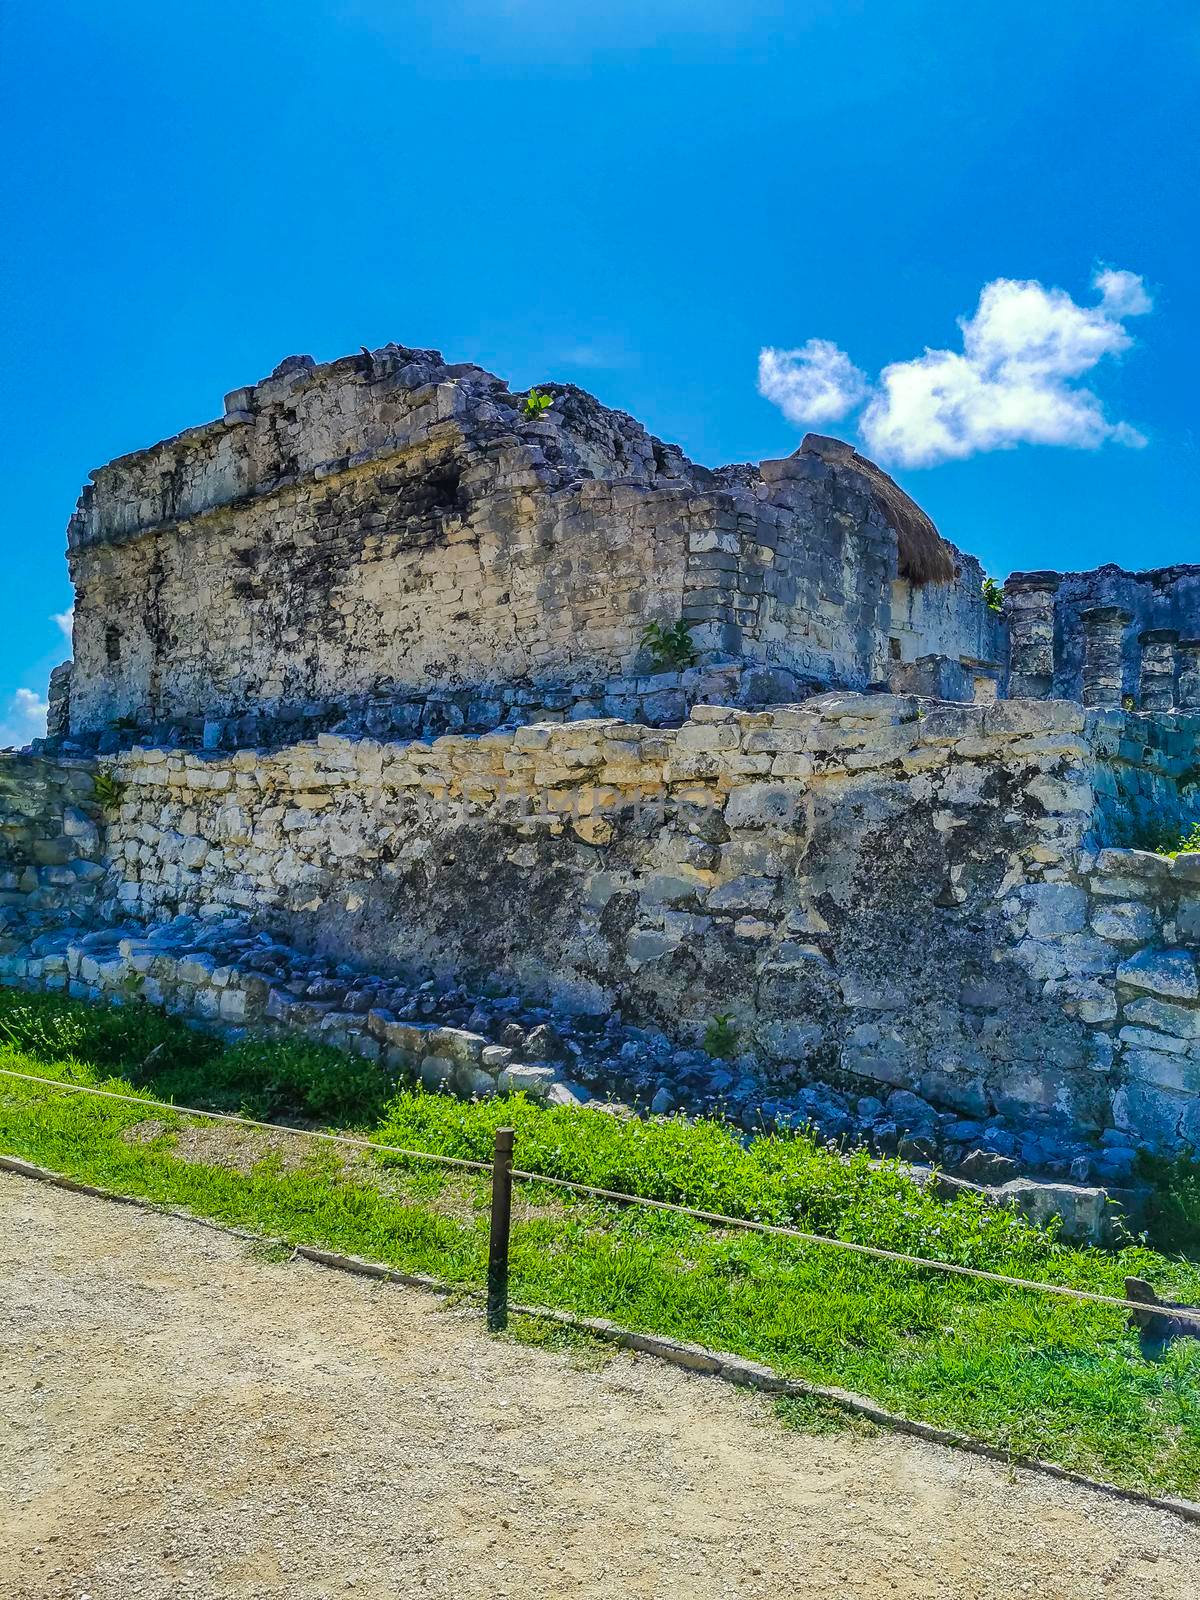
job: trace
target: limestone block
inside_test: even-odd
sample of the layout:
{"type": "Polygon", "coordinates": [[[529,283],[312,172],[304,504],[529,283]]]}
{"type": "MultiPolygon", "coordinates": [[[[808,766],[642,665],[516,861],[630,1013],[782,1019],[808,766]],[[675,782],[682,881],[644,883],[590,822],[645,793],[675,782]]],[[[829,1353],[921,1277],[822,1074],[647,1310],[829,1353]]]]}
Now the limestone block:
{"type": "Polygon", "coordinates": [[[175,991],[174,1002],[171,1008],[185,1015],[189,1011],[206,1020],[215,1021],[220,1017],[220,995],[215,989],[202,987],[190,993],[185,989],[175,991]]]}
{"type": "Polygon", "coordinates": [[[798,942],[787,941],[774,947],[770,953],[769,964],[763,968],[762,977],[783,976],[790,982],[805,975],[817,977],[832,977],[834,970],[832,964],[822,950],[815,945],[798,942]]]}
{"type": "Polygon", "coordinates": [[[1009,699],[995,702],[985,708],[985,728],[988,736],[1005,739],[1056,732],[1081,733],[1085,726],[1085,713],[1081,706],[1073,702],[1058,700],[1009,699]]]}
{"type": "Polygon", "coordinates": [[[631,929],[624,946],[626,963],[634,972],[644,965],[661,959],[677,949],[682,937],[671,929],[631,929]]]}
{"type": "Polygon", "coordinates": [[[708,910],[714,912],[744,912],[765,911],[771,906],[778,889],[778,880],[771,877],[739,876],[708,892],[706,904],[708,910]]]}
{"type": "Polygon", "coordinates": [[[1116,943],[1142,945],[1155,937],[1159,930],[1157,919],[1148,907],[1135,901],[1098,904],[1092,909],[1089,920],[1092,930],[1100,937],[1116,943]]]}
{"type": "Polygon", "coordinates": [[[467,1098],[481,1098],[494,1095],[498,1087],[494,1076],[481,1066],[457,1062],[454,1067],[451,1083],[456,1093],[467,1098]]]}
{"type": "Polygon", "coordinates": [[[1086,892],[1072,884],[1052,882],[1030,884],[1018,890],[1015,897],[1025,910],[1027,932],[1030,938],[1040,940],[1054,939],[1062,935],[1080,932],[1086,926],[1088,903],[1086,892]]]}
{"type": "Polygon", "coordinates": [[[823,1028],[806,1017],[790,1017],[763,1023],[755,1030],[755,1038],[768,1057],[777,1061],[806,1062],[825,1037],[823,1028]]]}
{"type": "Polygon", "coordinates": [[[1025,792],[1049,813],[1056,814],[1085,813],[1090,812],[1093,802],[1093,791],[1089,783],[1077,779],[1057,778],[1043,772],[1025,784],[1025,792]]]}
{"type": "Polygon", "coordinates": [[[78,807],[68,806],[64,808],[62,822],[64,835],[72,841],[77,852],[84,856],[95,856],[100,850],[100,834],[96,823],[78,807]]]}
{"type": "Polygon", "coordinates": [[[587,1104],[593,1099],[589,1092],[581,1086],[564,1080],[557,1080],[548,1086],[544,1096],[545,1103],[552,1106],[559,1106],[569,1109],[576,1109],[587,1104]]]}
{"type": "Polygon", "coordinates": [[[1200,984],[1197,980],[1196,962],[1192,952],[1181,949],[1146,949],[1125,961],[1117,969],[1117,980],[1127,986],[1167,999],[1200,1000],[1200,984]]]}
{"type": "Polygon", "coordinates": [[[1200,944],[1200,895],[1192,895],[1181,896],[1176,908],[1176,938],[1181,944],[1200,944]]]}
{"type": "Polygon", "coordinates": [[[1136,879],[1163,885],[1172,874],[1172,864],[1169,859],[1148,851],[1118,848],[1105,848],[1098,853],[1094,869],[1097,875],[1102,877],[1113,876],[1136,879]]]}
{"type": "Polygon", "coordinates": [[[1200,1093],[1200,1061],[1195,1056],[1168,1050],[1131,1047],[1125,1051],[1122,1064],[1125,1073],[1130,1081],[1154,1085],[1178,1093],[1200,1093]]]}
{"type": "Polygon", "coordinates": [[[418,1059],[432,1053],[431,1039],[439,1030],[437,1025],[400,1020],[385,1010],[373,1010],[368,1013],[368,1026],[374,1035],[390,1046],[418,1059]]]}
{"type": "Polygon", "coordinates": [[[731,793],[725,807],[725,821],[730,828],[791,828],[803,803],[803,791],[793,784],[748,784],[731,793]]]}
{"type": "Polygon", "coordinates": [[[1127,1022],[1143,1028],[1153,1028],[1185,1040],[1200,1040],[1200,1009],[1174,1004],[1145,994],[1124,1004],[1122,1015],[1127,1022]]]}
{"type": "Polygon", "coordinates": [[[481,1063],[483,1051],[489,1041],[483,1036],[468,1030],[441,1025],[426,1035],[426,1048],[429,1054],[444,1054],[454,1061],[464,1065],[475,1065],[481,1063]]]}
{"type": "Polygon", "coordinates": [[[971,704],[937,704],[924,711],[919,723],[919,737],[921,744],[934,746],[955,745],[967,739],[978,741],[984,734],[984,707],[971,704]]]}
{"type": "Polygon", "coordinates": [[[513,1062],[499,1070],[495,1085],[502,1091],[508,1093],[522,1092],[535,1099],[542,1100],[546,1098],[556,1080],[556,1069],[543,1065],[513,1062]]]}
{"type": "Polygon", "coordinates": [[[431,1091],[448,1090],[457,1064],[446,1055],[428,1055],[422,1059],[419,1073],[422,1086],[431,1091]]]}
{"type": "Polygon", "coordinates": [[[290,1024],[292,1009],[292,998],[283,991],[272,988],[269,992],[265,1008],[265,1015],[270,1021],[285,1025],[290,1024]]]}
{"type": "Polygon", "coordinates": [[[639,894],[644,904],[651,905],[675,905],[706,896],[713,875],[681,864],[673,870],[656,872],[648,876],[639,887],[639,894]]]}
{"type": "Polygon", "coordinates": [[[729,723],[686,723],[675,734],[675,749],[691,752],[698,750],[736,750],[741,742],[741,734],[729,723]]]}
{"type": "Polygon", "coordinates": [[[1033,1181],[1026,1179],[1016,1179],[990,1190],[996,1202],[1015,1210],[1037,1226],[1045,1227],[1055,1218],[1061,1218],[1063,1237],[1080,1243],[1098,1245],[1106,1240],[1108,1229],[1107,1213],[1108,1195],[1104,1189],[1033,1181]]]}
{"type": "Polygon", "coordinates": [[[1194,1047],[1188,1039],[1177,1037],[1154,1029],[1126,1025],[1119,1030],[1118,1037],[1121,1044],[1134,1049],[1162,1050],[1170,1054],[1186,1054],[1194,1047]]]}
{"type": "Polygon", "coordinates": [[[1199,1103],[1195,1096],[1163,1089],[1152,1082],[1133,1080],[1119,1087],[1113,1095],[1112,1106],[1114,1126],[1139,1140],[1162,1147],[1170,1147],[1178,1143],[1181,1124],[1188,1112],[1199,1103]]]}
{"type": "Polygon", "coordinates": [[[894,695],[888,694],[866,695],[835,691],[811,697],[804,702],[804,710],[831,722],[882,723],[903,723],[916,721],[918,709],[917,699],[911,695],[894,695]]]}
{"type": "Polygon", "coordinates": [[[1065,1013],[1091,1025],[1105,1024],[1114,1021],[1118,1014],[1117,1000],[1111,984],[1095,979],[1069,978],[1046,985],[1045,996],[1059,1001],[1065,1013]]]}
{"type": "Polygon", "coordinates": [[[1154,904],[1159,900],[1161,887],[1154,879],[1120,874],[1103,875],[1093,871],[1088,880],[1089,889],[1093,896],[1123,900],[1140,896],[1154,904]]]}
{"type": "Polygon", "coordinates": [[[219,1015],[223,1021],[231,1023],[243,1023],[247,1016],[247,995],[245,989],[227,987],[220,991],[219,1006],[219,1015]]]}
{"type": "Polygon", "coordinates": [[[1193,885],[1200,885],[1200,852],[1181,852],[1170,864],[1170,872],[1173,879],[1180,884],[1193,885]]]}

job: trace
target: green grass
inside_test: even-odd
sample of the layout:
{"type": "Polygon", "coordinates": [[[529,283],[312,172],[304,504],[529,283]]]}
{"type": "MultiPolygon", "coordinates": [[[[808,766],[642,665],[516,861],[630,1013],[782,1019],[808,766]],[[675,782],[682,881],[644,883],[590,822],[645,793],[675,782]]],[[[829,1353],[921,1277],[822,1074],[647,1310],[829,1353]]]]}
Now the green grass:
{"type": "Polygon", "coordinates": [[[1190,1152],[1172,1157],[1142,1155],[1139,1160],[1139,1177],[1151,1185],[1151,1194],[1147,1209],[1146,1230],[1161,1250],[1183,1253],[1193,1259],[1200,1257],[1200,1166],[1190,1152]]]}
{"type": "Polygon", "coordinates": [[[879,1431],[871,1421],[818,1396],[789,1396],[777,1399],[774,1404],[775,1413],[781,1423],[790,1430],[810,1435],[824,1435],[850,1432],[863,1437],[873,1435],[879,1431]]]}
{"type": "MultiPolygon", "coordinates": [[[[573,1198],[546,1185],[519,1184],[513,1234],[510,1285],[514,1300],[595,1315],[761,1360],[782,1372],[859,1391],[891,1409],[1116,1482],[1189,1495],[1200,1487],[1200,1341],[1180,1340],[1159,1363],[1144,1360],[1121,1312],[960,1279],[769,1236],[714,1229],[687,1218],[573,1198]]],[[[894,1164],[873,1169],[862,1155],[843,1161],[802,1135],[758,1139],[748,1147],[718,1123],[670,1119],[642,1124],[599,1113],[542,1109],[519,1098],[468,1104],[412,1091],[391,1093],[374,1067],[312,1046],[263,1041],[226,1047],[138,1005],[108,1010],[0,991],[0,1066],[226,1108],[250,1098],[308,1122],[366,1126],[378,1140],[426,1151],[487,1159],[497,1125],[515,1127],[518,1166],[553,1175],[1041,1280],[1121,1293],[1126,1272],[1149,1278],[1165,1294],[1200,1303],[1200,1270],[1137,1245],[1117,1253],[1078,1249],[970,1197],[947,1203],[921,1192],[894,1164]]],[[[0,1148],[55,1170],[151,1201],[173,1204],[286,1244],[304,1242],[361,1255],[467,1287],[484,1283],[488,1180],[381,1155],[347,1163],[331,1146],[316,1144],[297,1167],[273,1150],[243,1172],[176,1146],[190,1119],[0,1079],[0,1148]]],[[[523,1325],[522,1338],[553,1343],[561,1334],[523,1325]]],[[[789,1414],[795,1427],[812,1408],[801,1405],[789,1414]]]]}

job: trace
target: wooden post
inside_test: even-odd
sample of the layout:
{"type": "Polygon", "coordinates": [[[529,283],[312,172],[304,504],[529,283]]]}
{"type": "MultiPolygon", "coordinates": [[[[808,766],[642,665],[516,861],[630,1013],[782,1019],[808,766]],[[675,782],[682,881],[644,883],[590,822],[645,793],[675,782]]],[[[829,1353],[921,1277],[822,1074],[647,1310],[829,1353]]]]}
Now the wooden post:
{"type": "Polygon", "coordinates": [[[508,1317],[508,1284],[514,1131],[509,1128],[500,1128],[495,1134],[492,1182],[487,1291],[487,1326],[489,1333],[506,1330],[508,1317]]]}

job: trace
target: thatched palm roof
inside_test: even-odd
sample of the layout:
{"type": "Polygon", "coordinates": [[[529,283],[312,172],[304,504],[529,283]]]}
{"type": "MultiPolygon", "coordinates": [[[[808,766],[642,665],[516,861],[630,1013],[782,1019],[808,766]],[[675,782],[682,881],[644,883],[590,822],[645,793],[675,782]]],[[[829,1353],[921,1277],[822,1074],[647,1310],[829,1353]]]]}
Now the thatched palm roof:
{"type": "Polygon", "coordinates": [[[929,517],[886,473],[844,441],[810,433],[805,436],[796,454],[815,454],[833,464],[853,470],[866,480],[871,498],[897,537],[899,575],[916,585],[954,581],[957,569],[953,547],[943,540],[929,517]]]}

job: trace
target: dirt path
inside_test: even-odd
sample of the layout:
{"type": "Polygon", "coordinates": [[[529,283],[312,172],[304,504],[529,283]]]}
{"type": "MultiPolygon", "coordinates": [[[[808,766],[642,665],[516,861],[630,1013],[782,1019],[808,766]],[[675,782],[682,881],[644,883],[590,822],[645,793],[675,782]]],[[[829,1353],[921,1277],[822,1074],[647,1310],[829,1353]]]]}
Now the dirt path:
{"type": "Polygon", "coordinates": [[[270,1263],[227,1236],[0,1173],[0,1594],[15,1600],[202,1600],[458,1597],[468,1600],[713,1600],[726,1596],[1082,1600],[1183,1600],[1197,1593],[1200,1533],[1165,1515],[897,1436],[797,1435],[782,1430],[767,1403],[647,1360],[619,1354],[587,1371],[574,1355],[488,1339],[474,1310],[448,1309],[436,1298],[295,1263],[270,1263]]]}

